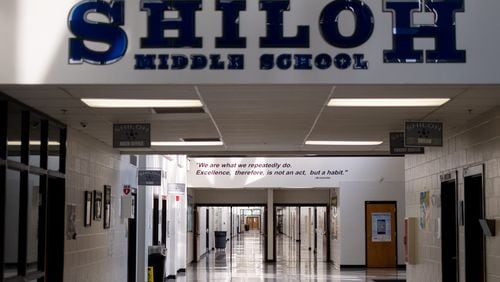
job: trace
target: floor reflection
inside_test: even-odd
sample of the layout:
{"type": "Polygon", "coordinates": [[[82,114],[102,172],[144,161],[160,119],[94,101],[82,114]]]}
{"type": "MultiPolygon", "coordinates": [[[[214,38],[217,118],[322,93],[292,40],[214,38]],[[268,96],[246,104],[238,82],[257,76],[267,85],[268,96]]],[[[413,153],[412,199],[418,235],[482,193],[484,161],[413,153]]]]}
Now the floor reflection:
{"type": "Polygon", "coordinates": [[[330,263],[324,261],[322,257],[307,249],[303,250],[294,242],[287,237],[277,238],[277,253],[281,252],[281,259],[277,259],[277,263],[264,263],[264,238],[257,232],[247,232],[233,238],[234,239],[228,242],[225,250],[214,250],[205,256],[197,263],[189,265],[186,274],[177,276],[176,281],[349,281],[370,282],[374,279],[405,279],[405,272],[392,269],[363,270],[355,271],[341,271],[337,269],[330,263]]]}

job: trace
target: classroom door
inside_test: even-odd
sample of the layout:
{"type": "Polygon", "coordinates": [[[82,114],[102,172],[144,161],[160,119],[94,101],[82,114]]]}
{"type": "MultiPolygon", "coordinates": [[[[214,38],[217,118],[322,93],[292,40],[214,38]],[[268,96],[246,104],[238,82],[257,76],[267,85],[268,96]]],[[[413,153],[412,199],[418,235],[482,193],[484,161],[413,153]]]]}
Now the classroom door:
{"type": "Polygon", "coordinates": [[[396,236],[397,232],[396,223],[396,202],[365,202],[366,246],[366,266],[376,268],[395,268],[397,263],[397,247],[396,236]]]}
{"type": "Polygon", "coordinates": [[[246,224],[248,224],[251,231],[252,230],[258,230],[260,229],[259,218],[260,217],[247,217],[246,220],[246,224]]]}

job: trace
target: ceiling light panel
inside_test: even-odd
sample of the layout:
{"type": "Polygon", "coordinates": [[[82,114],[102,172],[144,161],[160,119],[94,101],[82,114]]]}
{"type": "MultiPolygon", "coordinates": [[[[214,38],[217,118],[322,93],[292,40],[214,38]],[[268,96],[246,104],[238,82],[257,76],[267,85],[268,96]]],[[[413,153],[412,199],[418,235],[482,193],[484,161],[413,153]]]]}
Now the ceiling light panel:
{"type": "Polygon", "coordinates": [[[383,141],[306,141],[305,145],[313,145],[334,146],[370,146],[379,145],[383,143],[383,141]]]}
{"type": "Polygon", "coordinates": [[[361,98],[357,99],[339,98],[333,98],[329,101],[328,106],[333,107],[436,107],[440,106],[444,104],[450,100],[449,98],[423,98],[425,99],[417,98],[383,98],[367,99],[361,98]]]}
{"type": "Polygon", "coordinates": [[[191,108],[202,107],[203,105],[200,100],[196,99],[88,99],[84,98],[80,100],[90,107],[97,108],[191,108]]]}
{"type": "Polygon", "coordinates": [[[201,146],[222,146],[224,142],[220,141],[195,141],[191,142],[175,141],[168,141],[162,142],[164,141],[159,141],[157,142],[151,142],[151,146],[201,146]]]}

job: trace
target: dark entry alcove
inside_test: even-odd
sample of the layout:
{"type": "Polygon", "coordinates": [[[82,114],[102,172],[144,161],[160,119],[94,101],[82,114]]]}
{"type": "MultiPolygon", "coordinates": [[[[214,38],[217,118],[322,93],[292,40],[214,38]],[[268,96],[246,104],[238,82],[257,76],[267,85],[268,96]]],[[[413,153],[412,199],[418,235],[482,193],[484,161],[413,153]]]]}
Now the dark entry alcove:
{"type": "Polygon", "coordinates": [[[483,166],[477,166],[464,170],[464,216],[465,238],[465,281],[470,282],[485,282],[485,245],[484,235],[478,219],[484,219],[484,197],[483,174],[483,166]]]}
{"type": "Polygon", "coordinates": [[[442,237],[441,235],[442,255],[442,282],[454,282],[458,281],[458,230],[457,201],[457,172],[441,175],[441,229],[442,237]]]}

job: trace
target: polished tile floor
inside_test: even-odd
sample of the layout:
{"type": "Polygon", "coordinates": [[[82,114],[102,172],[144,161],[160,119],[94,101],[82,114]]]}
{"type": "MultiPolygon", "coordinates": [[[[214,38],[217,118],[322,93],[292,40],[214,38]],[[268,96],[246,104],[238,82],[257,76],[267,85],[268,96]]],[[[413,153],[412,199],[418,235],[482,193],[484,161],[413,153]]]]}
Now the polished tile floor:
{"type": "Polygon", "coordinates": [[[277,263],[264,263],[263,253],[264,239],[258,232],[246,232],[229,241],[226,250],[220,250],[212,251],[203,257],[199,262],[189,265],[185,275],[177,275],[177,281],[332,281],[336,282],[345,281],[371,282],[375,279],[405,279],[405,271],[379,269],[373,270],[345,271],[338,270],[330,263],[325,262],[321,251],[316,255],[307,249],[301,248],[298,243],[294,242],[287,237],[281,236],[277,237],[277,263]]]}

